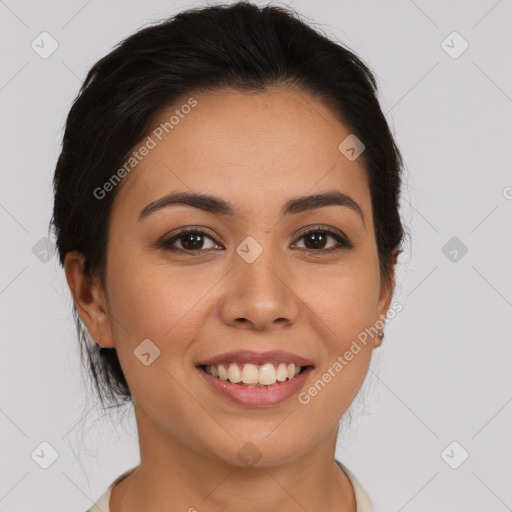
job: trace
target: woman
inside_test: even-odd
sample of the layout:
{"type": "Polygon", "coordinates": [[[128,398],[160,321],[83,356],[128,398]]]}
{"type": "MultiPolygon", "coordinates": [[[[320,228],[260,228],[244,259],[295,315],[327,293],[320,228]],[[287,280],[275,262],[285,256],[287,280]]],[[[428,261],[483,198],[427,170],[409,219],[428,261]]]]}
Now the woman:
{"type": "Polygon", "coordinates": [[[122,474],[95,503],[100,510],[114,512],[177,510],[278,510],[373,511],[371,500],[356,476],[334,457],[339,424],[365,380],[373,350],[380,345],[393,293],[395,269],[404,234],[399,212],[402,160],[376,98],[377,87],[372,73],[354,53],[309,27],[289,8],[241,3],[186,11],[132,35],[94,65],[70,111],[54,179],[55,199],[53,219],[60,259],[73,297],[78,333],[102,402],[133,401],[140,446],[140,465],[122,474]]]}

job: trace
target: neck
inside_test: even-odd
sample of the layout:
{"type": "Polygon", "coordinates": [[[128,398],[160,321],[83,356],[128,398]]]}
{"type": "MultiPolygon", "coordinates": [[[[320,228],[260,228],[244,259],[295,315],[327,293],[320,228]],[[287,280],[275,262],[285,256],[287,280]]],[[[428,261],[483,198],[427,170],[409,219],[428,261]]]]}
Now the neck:
{"type": "Polygon", "coordinates": [[[347,476],[334,460],[334,453],[336,445],[337,427],[331,431],[325,441],[318,444],[315,449],[283,462],[263,461],[263,457],[254,467],[232,465],[205,450],[192,449],[158,428],[139,410],[137,421],[141,451],[141,463],[135,471],[115,486],[111,494],[110,512],[159,511],[215,511],[236,510],[240,512],[267,512],[272,509],[287,512],[302,510],[322,510],[326,512],[356,512],[356,506],[353,488],[347,476]]]}

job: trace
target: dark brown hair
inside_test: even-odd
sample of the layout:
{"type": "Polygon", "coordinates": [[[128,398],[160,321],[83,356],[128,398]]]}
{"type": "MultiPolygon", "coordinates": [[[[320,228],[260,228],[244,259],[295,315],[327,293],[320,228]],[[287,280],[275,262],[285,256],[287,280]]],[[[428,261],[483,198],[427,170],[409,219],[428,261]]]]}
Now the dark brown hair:
{"type": "MultiPolygon", "coordinates": [[[[155,25],[142,29],[124,40],[91,68],[67,116],[62,148],[54,174],[54,209],[50,226],[54,227],[60,262],[63,266],[66,254],[73,249],[85,254],[85,272],[99,276],[104,284],[108,225],[111,207],[119,186],[100,200],[93,194],[121,167],[132,150],[146,135],[157,115],[165,108],[189,94],[228,87],[243,92],[264,92],[270,86],[292,86],[311,94],[324,102],[365,146],[362,156],[369,181],[376,238],[382,279],[389,284],[394,278],[394,264],[401,251],[404,231],[399,213],[402,159],[378,102],[376,81],[370,70],[352,51],[309,26],[290,8],[278,6],[257,6],[247,2],[186,10],[155,25]]],[[[82,361],[85,353],[101,401],[107,398],[115,405],[132,398],[115,349],[101,349],[93,342],[73,304],[73,313],[80,342],[82,361]]]]}

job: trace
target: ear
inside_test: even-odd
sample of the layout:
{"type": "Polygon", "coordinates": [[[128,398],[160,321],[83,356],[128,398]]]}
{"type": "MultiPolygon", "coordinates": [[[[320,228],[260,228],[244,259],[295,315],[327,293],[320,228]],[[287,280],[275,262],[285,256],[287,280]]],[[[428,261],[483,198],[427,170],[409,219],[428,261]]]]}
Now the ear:
{"type": "Polygon", "coordinates": [[[377,319],[384,319],[387,313],[391,303],[395,286],[395,270],[397,259],[397,253],[396,248],[393,252],[393,262],[391,270],[390,278],[389,283],[382,275],[381,282],[381,288],[377,308],[377,319]]]}
{"type": "Polygon", "coordinates": [[[79,314],[87,329],[90,335],[97,343],[106,348],[114,348],[114,345],[107,303],[105,298],[105,294],[97,276],[84,274],[84,268],[85,256],[78,251],[71,251],[66,254],[65,261],[65,273],[67,282],[73,296],[73,299],[79,314]]]}

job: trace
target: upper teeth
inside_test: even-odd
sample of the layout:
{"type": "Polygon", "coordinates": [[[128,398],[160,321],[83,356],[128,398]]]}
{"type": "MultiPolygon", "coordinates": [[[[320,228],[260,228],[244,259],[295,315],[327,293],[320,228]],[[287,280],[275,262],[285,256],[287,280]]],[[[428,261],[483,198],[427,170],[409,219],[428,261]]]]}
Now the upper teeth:
{"type": "Polygon", "coordinates": [[[229,364],[210,365],[205,367],[205,371],[210,374],[223,380],[228,380],[233,383],[255,384],[272,385],[277,381],[284,382],[287,378],[291,379],[300,372],[301,367],[291,363],[290,364],[280,363],[277,367],[277,371],[274,363],[266,363],[260,366],[249,364],[240,365],[234,362],[229,364]]]}

